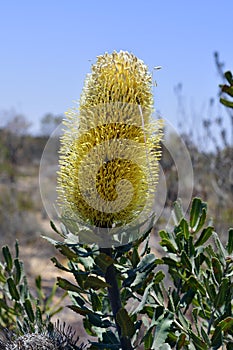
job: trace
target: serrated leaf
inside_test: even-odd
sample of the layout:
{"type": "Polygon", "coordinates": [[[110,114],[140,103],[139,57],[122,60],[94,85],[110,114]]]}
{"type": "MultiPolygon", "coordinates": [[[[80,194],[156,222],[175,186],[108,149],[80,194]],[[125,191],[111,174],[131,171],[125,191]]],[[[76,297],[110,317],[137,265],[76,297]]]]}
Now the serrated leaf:
{"type": "Polygon", "coordinates": [[[83,316],[89,315],[89,314],[93,312],[85,307],[82,308],[76,305],[68,305],[67,307],[77,313],[83,316]]]}
{"type": "Polygon", "coordinates": [[[55,246],[59,245],[60,243],[61,245],[61,242],[53,239],[49,237],[42,235],[40,236],[50,243],[55,246]]]}
{"type": "Polygon", "coordinates": [[[172,313],[168,313],[167,316],[163,316],[159,321],[156,327],[154,335],[153,343],[151,349],[155,350],[159,349],[160,346],[164,344],[169,332],[174,319],[174,315],[172,313]]]}
{"type": "Polygon", "coordinates": [[[182,206],[180,201],[176,201],[173,206],[172,215],[176,226],[177,225],[178,225],[180,221],[181,221],[184,216],[184,214],[182,206]]]}
{"type": "Polygon", "coordinates": [[[150,350],[152,345],[153,339],[152,330],[154,329],[151,327],[146,333],[144,337],[143,336],[144,349],[146,350],[150,350]]]}
{"type": "Polygon", "coordinates": [[[213,303],[216,298],[216,293],[215,286],[211,283],[210,282],[208,278],[204,278],[204,284],[210,299],[212,302],[213,303]]]}
{"type": "Polygon", "coordinates": [[[57,228],[53,221],[51,219],[50,224],[51,228],[57,233],[60,235],[62,235],[58,229],[57,228]]]}
{"type": "Polygon", "coordinates": [[[46,298],[42,290],[41,278],[40,274],[39,276],[37,276],[35,280],[36,288],[38,296],[41,301],[45,299],[46,298]]]}
{"type": "Polygon", "coordinates": [[[227,295],[230,291],[229,290],[229,282],[228,278],[223,278],[219,287],[219,290],[215,300],[215,307],[217,308],[221,307],[224,303],[227,295]]]}
{"type": "Polygon", "coordinates": [[[230,228],[228,232],[228,239],[227,248],[228,254],[232,254],[233,250],[233,228],[230,228]]]}
{"type": "Polygon", "coordinates": [[[4,285],[7,279],[4,275],[2,271],[0,269],[0,282],[4,283],[4,285]]]}
{"type": "Polygon", "coordinates": [[[192,339],[196,349],[199,350],[209,350],[207,346],[203,340],[193,332],[191,331],[190,330],[190,335],[192,339]]]}
{"type": "Polygon", "coordinates": [[[95,290],[97,290],[101,288],[111,287],[110,284],[107,283],[101,279],[95,276],[88,276],[85,282],[84,283],[84,288],[87,289],[91,288],[95,290]]]}
{"type": "Polygon", "coordinates": [[[149,280],[149,283],[153,277],[153,276],[150,275],[149,271],[139,272],[139,270],[136,274],[136,277],[131,284],[131,289],[136,290],[138,289],[149,280]]]}
{"type": "Polygon", "coordinates": [[[197,223],[197,221],[199,218],[202,208],[202,203],[200,199],[198,198],[194,198],[192,204],[192,205],[190,213],[190,224],[191,228],[195,228],[194,227],[197,223]]]}
{"type": "Polygon", "coordinates": [[[181,266],[180,262],[177,261],[169,257],[163,257],[162,259],[164,263],[165,264],[172,267],[179,267],[181,266]]]}
{"type": "Polygon", "coordinates": [[[3,246],[2,248],[2,252],[6,263],[6,267],[8,271],[11,271],[13,266],[13,262],[11,254],[8,246],[3,246]]]}
{"type": "Polygon", "coordinates": [[[68,268],[64,267],[57,259],[56,257],[52,257],[51,260],[56,267],[62,270],[67,272],[71,272],[68,268]]]}
{"type": "Polygon", "coordinates": [[[225,106],[229,108],[233,108],[233,102],[230,101],[223,98],[220,98],[220,102],[225,106]]]}
{"type": "Polygon", "coordinates": [[[85,303],[85,299],[79,295],[72,295],[71,298],[76,306],[77,305],[78,305],[82,308],[84,307],[85,303]]]}
{"type": "Polygon", "coordinates": [[[220,346],[223,345],[223,339],[221,327],[220,328],[217,324],[217,327],[215,329],[211,339],[211,345],[213,350],[215,350],[219,349],[220,346]]]}
{"type": "Polygon", "coordinates": [[[200,235],[196,242],[194,244],[195,247],[201,246],[202,245],[209,239],[213,232],[214,228],[210,226],[204,229],[203,230],[200,235]]]}
{"type": "Polygon", "coordinates": [[[106,344],[115,344],[115,345],[119,343],[118,339],[117,338],[113,332],[109,330],[107,330],[103,335],[103,342],[106,344]]]}
{"type": "Polygon", "coordinates": [[[100,299],[98,295],[96,295],[98,294],[92,291],[91,294],[91,302],[93,310],[94,311],[101,311],[102,307],[102,304],[100,299]]]}
{"type": "Polygon", "coordinates": [[[77,254],[73,252],[70,248],[64,245],[58,244],[57,243],[56,247],[61,253],[63,255],[69,259],[72,260],[77,260],[77,254]]]}
{"type": "Polygon", "coordinates": [[[121,334],[123,337],[127,337],[131,338],[134,335],[135,331],[134,324],[129,316],[127,311],[123,308],[120,308],[116,315],[116,319],[121,329],[121,334]]]}
{"type": "Polygon", "coordinates": [[[216,232],[213,232],[213,236],[217,249],[217,256],[223,265],[224,263],[225,265],[225,258],[226,252],[216,232]]]}
{"type": "Polygon", "coordinates": [[[221,88],[222,88],[222,92],[226,93],[230,96],[233,97],[233,85],[231,86],[226,85],[222,85],[221,88]]]}
{"type": "Polygon", "coordinates": [[[168,343],[164,343],[164,344],[160,346],[158,350],[172,350],[172,349],[168,343]]]}
{"type": "Polygon", "coordinates": [[[143,295],[143,296],[140,302],[136,308],[134,309],[132,313],[133,315],[136,314],[140,313],[141,311],[144,307],[147,301],[148,295],[151,288],[153,284],[154,283],[150,283],[145,289],[143,295]]]}
{"type": "Polygon", "coordinates": [[[202,211],[198,225],[196,229],[196,232],[198,232],[203,226],[205,222],[206,218],[206,215],[207,211],[205,206],[204,208],[203,206],[202,211]]]}
{"type": "Polygon", "coordinates": [[[17,240],[15,242],[15,257],[18,258],[19,256],[19,244],[17,240]]]}
{"type": "Polygon", "coordinates": [[[162,247],[166,247],[168,252],[175,253],[177,252],[177,248],[173,245],[171,241],[167,239],[162,239],[159,243],[162,247]]]}
{"type": "Polygon", "coordinates": [[[186,341],[186,337],[185,333],[181,333],[178,338],[177,342],[176,349],[179,350],[183,349],[183,345],[184,346],[186,341]]]}
{"type": "Polygon", "coordinates": [[[138,265],[137,269],[141,272],[148,271],[146,270],[151,270],[155,264],[156,258],[154,254],[152,253],[150,254],[148,254],[143,257],[141,261],[138,265]]]}
{"type": "Polygon", "coordinates": [[[76,286],[70,282],[65,279],[64,279],[60,277],[59,278],[58,276],[57,281],[58,286],[65,290],[73,292],[77,292],[78,293],[82,292],[82,289],[76,286]]]}
{"type": "Polygon", "coordinates": [[[163,271],[161,270],[159,271],[155,274],[155,275],[153,279],[153,283],[156,284],[158,284],[164,279],[165,275],[163,271]]]}
{"type": "Polygon", "coordinates": [[[7,280],[8,288],[11,295],[14,300],[18,301],[20,300],[20,296],[18,292],[15,284],[12,278],[10,276],[7,280]]]}
{"type": "Polygon", "coordinates": [[[213,271],[216,281],[220,284],[222,277],[222,266],[220,262],[216,257],[212,257],[211,262],[212,260],[212,267],[213,271]]]}
{"type": "Polygon", "coordinates": [[[23,268],[22,264],[17,257],[15,260],[14,258],[15,274],[15,281],[16,285],[18,285],[20,281],[23,274],[23,268]]]}
{"type": "Polygon", "coordinates": [[[188,240],[189,236],[189,229],[187,221],[183,218],[180,222],[179,226],[182,230],[183,233],[186,240],[188,240]]]}
{"type": "Polygon", "coordinates": [[[233,329],[233,317],[228,317],[224,319],[225,320],[220,321],[218,325],[221,329],[224,332],[228,332],[228,331],[233,329]]]}
{"type": "Polygon", "coordinates": [[[224,75],[230,85],[232,85],[233,83],[233,79],[231,71],[228,71],[224,73],[224,75]]]}
{"type": "Polygon", "coordinates": [[[191,272],[192,272],[192,266],[191,262],[189,258],[185,252],[186,251],[182,251],[181,256],[181,262],[184,268],[191,272]]]}
{"type": "Polygon", "coordinates": [[[170,289],[167,296],[168,300],[167,309],[172,312],[175,312],[176,310],[176,308],[173,300],[173,296],[170,292],[170,289]]]}
{"type": "Polygon", "coordinates": [[[204,296],[206,295],[206,291],[204,287],[202,285],[197,279],[195,276],[191,275],[186,281],[184,285],[184,289],[187,290],[191,287],[194,291],[195,291],[199,290],[202,295],[204,296]]]}
{"type": "Polygon", "coordinates": [[[31,301],[28,299],[26,299],[24,303],[25,310],[30,321],[31,322],[33,323],[35,319],[35,316],[32,308],[31,301]]]}
{"type": "Polygon", "coordinates": [[[88,318],[92,325],[97,327],[104,328],[110,327],[112,325],[110,321],[106,319],[104,321],[100,314],[94,313],[93,312],[88,314],[88,318]]]}
{"type": "Polygon", "coordinates": [[[186,293],[185,293],[181,299],[180,303],[183,305],[184,304],[185,304],[187,308],[189,304],[190,305],[196,293],[196,288],[195,290],[192,286],[192,288],[188,289],[186,293]]]}
{"type": "Polygon", "coordinates": [[[179,321],[182,325],[184,329],[189,329],[191,328],[191,324],[187,318],[185,316],[183,312],[183,310],[179,309],[178,310],[178,315],[179,321]]]}
{"type": "Polygon", "coordinates": [[[96,265],[98,265],[103,272],[106,272],[107,268],[111,265],[114,264],[114,260],[108,255],[104,253],[100,253],[95,259],[94,262],[95,260],[96,265]]]}
{"type": "Polygon", "coordinates": [[[203,253],[202,251],[201,253],[199,248],[197,255],[196,253],[196,257],[194,259],[195,266],[197,273],[198,274],[199,274],[200,268],[204,261],[208,260],[208,259],[203,253]]]}
{"type": "Polygon", "coordinates": [[[159,236],[163,239],[164,238],[165,239],[169,239],[169,235],[168,232],[164,231],[166,230],[162,230],[160,231],[159,232],[159,236]]]}
{"type": "Polygon", "coordinates": [[[206,332],[202,326],[201,328],[201,334],[203,339],[210,349],[210,345],[211,346],[210,340],[207,333],[206,332]]]}
{"type": "Polygon", "coordinates": [[[36,320],[36,324],[38,325],[42,325],[42,321],[43,323],[42,318],[42,313],[39,307],[37,305],[36,310],[36,315],[35,316],[36,320]]]}
{"type": "Polygon", "coordinates": [[[138,263],[139,265],[140,259],[138,251],[138,248],[136,247],[134,247],[131,258],[131,261],[134,268],[137,267],[138,263]]]}
{"type": "Polygon", "coordinates": [[[8,310],[9,306],[8,308],[8,304],[7,306],[6,303],[3,299],[0,299],[0,306],[1,310],[4,309],[4,310],[8,310]]]}

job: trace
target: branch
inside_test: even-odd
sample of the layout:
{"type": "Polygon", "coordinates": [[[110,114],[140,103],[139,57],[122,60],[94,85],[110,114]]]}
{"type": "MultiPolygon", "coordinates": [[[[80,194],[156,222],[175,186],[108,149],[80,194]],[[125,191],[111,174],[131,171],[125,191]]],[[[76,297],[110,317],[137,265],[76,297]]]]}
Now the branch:
{"type": "MultiPolygon", "coordinates": [[[[111,264],[107,269],[105,275],[105,279],[106,281],[111,287],[108,288],[108,294],[116,326],[117,330],[120,340],[122,350],[133,350],[130,339],[121,335],[121,330],[120,326],[117,321],[116,316],[118,312],[122,307],[121,298],[116,276],[116,270],[114,264],[111,264]]],[[[109,256],[112,257],[112,248],[100,248],[100,252],[104,253],[109,256]]]]}

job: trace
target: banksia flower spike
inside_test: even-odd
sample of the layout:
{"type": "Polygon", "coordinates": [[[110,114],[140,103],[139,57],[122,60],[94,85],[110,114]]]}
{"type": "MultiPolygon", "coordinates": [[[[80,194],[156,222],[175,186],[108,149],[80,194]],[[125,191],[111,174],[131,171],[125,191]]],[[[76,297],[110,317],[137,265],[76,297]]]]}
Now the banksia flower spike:
{"type": "MultiPolygon", "coordinates": [[[[87,77],[81,97],[79,106],[79,110],[72,110],[67,113],[66,128],[64,135],[61,140],[60,161],[60,170],[58,174],[58,201],[62,208],[62,215],[75,221],[87,225],[97,233],[103,237],[105,232],[124,232],[128,224],[137,226],[146,219],[153,209],[155,189],[158,177],[158,161],[160,157],[161,121],[152,121],[153,106],[152,85],[152,78],[145,64],[135,56],[127,52],[120,51],[102,55],[97,57],[97,61],[92,67],[92,72],[87,77]]],[[[94,237],[92,242],[96,242],[94,237]]]]}

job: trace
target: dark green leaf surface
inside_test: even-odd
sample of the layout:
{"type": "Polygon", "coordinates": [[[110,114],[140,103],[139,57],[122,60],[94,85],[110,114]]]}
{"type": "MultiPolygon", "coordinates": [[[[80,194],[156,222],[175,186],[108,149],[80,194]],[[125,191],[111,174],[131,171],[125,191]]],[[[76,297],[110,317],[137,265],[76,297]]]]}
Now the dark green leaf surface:
{"type": "Polygon", "coordinates": [[[11,271],[13,266],[13,262],[11,254],[8,246],[4,246],[2,249],[2,251],[4,258],[6,262],[7,270],[10,271],[11,271]]]}
{"type": "Polygon", "coordinates": [[[220,102],[225,106],[231,108],[233,108],[233,102],[230,101],[223,98],[220,98],[220,102]]]}
{"type": "Polygon", "coordinates": [[[93,276],[88,276],[84,284],[84,288],[86,289],[93,288],[91,289],[97,290],[101,288],[111,287],[110,285],[101,279],[97,277],[93,276]]]}
{"type": "Polygon", "coordinates": [[[231,228],[230,230],[229,228],[228,235],[228,239],[227,248],[228,254],[232,254],[233,250],[233,228],[231,228]]]}
{"type": "Polygon", "coordinates": [[[116,317],[117,321],[120,326],[122,334],[123,337],[127,337],[131,338],[135,332],[134,324],[129,316],[127,311],[123,308],[121,308],[117,313],[116,317]]]}
{"type": "Polygon", "coordinates": [[[8,284],[9,291],[13,299],[17,301],[20,300],[20,296],[18,292],[15,284],[12,278],[10,276],[7,280],[7,284],[8,284]]]}
{"type": "Polygon", "coordinates": [[[197,198],[194,198],[192,204],[190,215],[190,224],[191,228],[194,228],[198,223],[199,218],[202,212],[203,205],[201,199],[197,198]]]}
{"type": "Polygon", "coordinates": [[[197,247],[202,245],[209,239],[213,232],[213,227],[210,226],[210,227],[203,229],[203,230],[200,235],[196,242],[194,244],[195,247],[197,247]]]}

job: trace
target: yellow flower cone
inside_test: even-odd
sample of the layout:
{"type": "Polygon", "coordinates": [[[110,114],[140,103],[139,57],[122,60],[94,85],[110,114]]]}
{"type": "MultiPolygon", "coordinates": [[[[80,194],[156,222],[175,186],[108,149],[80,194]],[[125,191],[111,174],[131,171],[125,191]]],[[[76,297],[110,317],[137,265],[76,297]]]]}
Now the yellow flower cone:
{"type": "Polygon", "coordinates": [[[69,111],[65,122],[66,130],[61,140],[60,159],[60,169],[58,173],[58,201],[62,209],[63,215],[72,217],[72,219],[96,228],[110,228],[123,227],[131,222],[143,221],[153,208],[155,188],[158,178],[158,161],[160,157],[160,144],[162,133],[161,121],[152,121],[153,106],[152,87],[152,79],[145,64],[131,53],[121,51],[96,57],[97,61],[92,67],[92,72],[87,77],[78,109],[69,111]]]}

